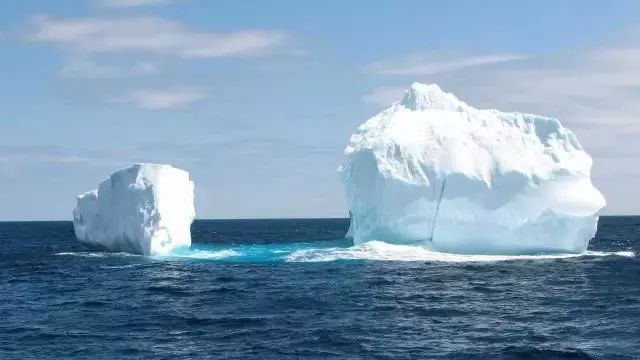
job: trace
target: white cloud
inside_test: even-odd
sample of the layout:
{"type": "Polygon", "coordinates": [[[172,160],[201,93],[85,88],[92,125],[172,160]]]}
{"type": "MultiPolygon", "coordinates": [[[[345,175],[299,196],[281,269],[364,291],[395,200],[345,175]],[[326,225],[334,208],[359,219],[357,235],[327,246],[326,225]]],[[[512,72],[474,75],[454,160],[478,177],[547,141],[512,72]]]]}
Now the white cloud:
{"type": "Polygon", "coordinates": [[[174,3],[178,0],[95,0],[97,4],[104,7],[121,8],[127,8],[143,6],[152,5],[164,5],[174,3]]]}
{"type": "Polygon", "coordinates": [[[146,76],[158,73],[158,67],[154,64],[150,62],[138,62],[132,65],[126,66],[120,66],[108,64],[102,64],[86,59],[77,59],[72,61],[61,69],[60,74],[62,77],[69,78],[92,79],[120,78],[127,77],[146,76]]]}
{"type": "Polygon", "coordinates": [[[284,32],[276,30],[246,30],[231,32],[201,32],[189,29],[181,23],[158,17],[89,18],[57,19],[46,15],[33,17],[33,27],[32,40],[56,44],[89,53],[135,53],[154,54],[187,58],[205,58],[264,55],[283,47],[288,37],[284,32]]]}
{"type": "Polygon", "coordinates": [[[169,89],[141,89],[132,91],[124,97],[117,100],[119,102],[130,103],[141,109],[154,110],[162,110],[182,108],[207,97],[208,93],[205,89],[194,87],[177,87],[169,89]]]}
{"type": "Polygon", "coordinates": [[[484,54],[458,58],[445,58],[428,54],[412,55],[397,59],[384,61],[375,62],[367,67],[370,72],[382,75],[394,75],[421,76],[448,72],[463,69],[502,63],[525,59],[526,56],[518,54],[502,53],[497,54],[484,54]]]}

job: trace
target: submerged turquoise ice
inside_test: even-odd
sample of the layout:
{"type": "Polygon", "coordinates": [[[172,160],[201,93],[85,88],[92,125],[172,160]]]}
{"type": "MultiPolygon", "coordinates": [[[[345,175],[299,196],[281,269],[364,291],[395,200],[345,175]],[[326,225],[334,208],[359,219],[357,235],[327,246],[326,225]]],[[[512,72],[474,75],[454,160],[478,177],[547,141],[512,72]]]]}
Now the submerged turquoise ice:
{"type": "Polygon", "coordinates": [[[397,245],[376,241],[371,241],[363,244],[351,245],[347,239],[309,243],[230,245],[195,244],[190,248],[179,249],[169,255],[154,258],[168,260],[195,260],[237,263],[298,262],[356,261],[360,260],[385,261],[422,261],[445,262],[483,262],[555,259],[578,257],[594,257],[614,255],[618,256],[633,257],[635,253],[627,251],[608,252],[604,251],[587,251],[578,254],[568,253],[545,253],[525,255],[468,255],[438,252],[425,249],[419,246],[397,245]]]}
{"type": "Polygon", "coordinates": [[[343,239],[310,243],[292,243],[258,244],[225,245],[205,244],[193,244],[191,248],[176,249],[172,254],[155,258],[166,259],[178,258],[183,259],[206,260],[251,263],[289,261],[292,256],[300,252],[329,250],[330,249],[347,249],[351,244],[350,240],[343,239]]]}

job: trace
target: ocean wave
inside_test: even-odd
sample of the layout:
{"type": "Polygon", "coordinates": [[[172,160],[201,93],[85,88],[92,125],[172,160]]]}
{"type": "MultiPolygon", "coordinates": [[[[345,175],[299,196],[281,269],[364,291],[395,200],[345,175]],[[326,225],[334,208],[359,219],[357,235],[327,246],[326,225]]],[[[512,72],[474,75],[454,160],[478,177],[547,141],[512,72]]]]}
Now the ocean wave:
{"type": "Polygon", "coordinates": [[[166,257],[180,258],[201,259],[210,260],[214,260],[227,258],[241,256],[242,254],[234,249],[212,250],[207,250],[193,249],[180,252],[173,253],[166,257]]]}
{"type": "Polygon", "coordinates": [[[472,255],[445,253],[433,251],[419,246],[389,244],[381,241],[371,241],[366,243],[347,248],[328,248],[304,249],[291,252],[287,257],[285,261],[294,262],[322,262],[342,260],[369,260],[392,261],[426,261],[449,262],[492,262],[514,260],[525,260],[558,259],[591,256],[608,256],[612,255],[630,257],[636,256],[632,251],[607,252],[597,251],[588,251],[578,254],[499,255],[472,255]]]}
{"type": "Polygon", "coordinates": [[[65,256],[88,257],[99,257],[97,258],[106,257],[113,257],[136,256],[143,256],[141,255],[134,254],[122,252],[59,252],[54,254],[56,256],[65,256]]]}

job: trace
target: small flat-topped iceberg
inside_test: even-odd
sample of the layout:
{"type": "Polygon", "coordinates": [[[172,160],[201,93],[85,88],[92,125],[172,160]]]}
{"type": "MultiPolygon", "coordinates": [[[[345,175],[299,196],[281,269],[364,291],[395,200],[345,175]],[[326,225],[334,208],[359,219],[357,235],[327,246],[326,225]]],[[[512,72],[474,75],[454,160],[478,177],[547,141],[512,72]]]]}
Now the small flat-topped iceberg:
{"type": "Polygon", "coordinates": [[[168,165],[150,164],[137,164],[118,171],[99,184],[98,189],[79,195],[77,199],[77,205],[73,212],[75,234],[78,240],[93,245],[97,245],[113,251],[120,251],[148,255],[166,255],[176,248],[191,246],[190,226],[195,216],[194,201],[194,184],[190,179],[188,172],[168,165]]]}
{"type": "Polygon", "coordinates": [[[420,245],[437,251],[467,254],[524,254],[558,252],[579,253],[586,249],[596,230],[599,210],[605,206],[605,198],[592,184],[590,177],[592,159],[583,149],[572,132],[555,119],[536,115],[475,109],[434,85],[414,83],[406,92],[403,99],[361,125],[351,137],[345,152],[345,160],[339,170],[346,192],[351,218],[350,233],[356,243],[378,240],[391,243],[420,245]]]}

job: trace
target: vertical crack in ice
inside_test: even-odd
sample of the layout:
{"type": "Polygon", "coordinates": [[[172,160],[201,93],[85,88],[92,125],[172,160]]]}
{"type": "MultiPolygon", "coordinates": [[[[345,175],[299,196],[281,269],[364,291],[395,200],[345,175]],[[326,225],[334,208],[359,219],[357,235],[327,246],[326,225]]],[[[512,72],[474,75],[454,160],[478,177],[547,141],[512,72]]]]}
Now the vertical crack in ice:
{"type": "Polygon", "coordinates": [[[446,177],[445,177],[442,182],[440,193],[437,200],[432,220],[431,225],[430,234],[428,240],[431,243],[433,240],[436,223],[439,210],[442,200],[446,185],[446,177]]]}

